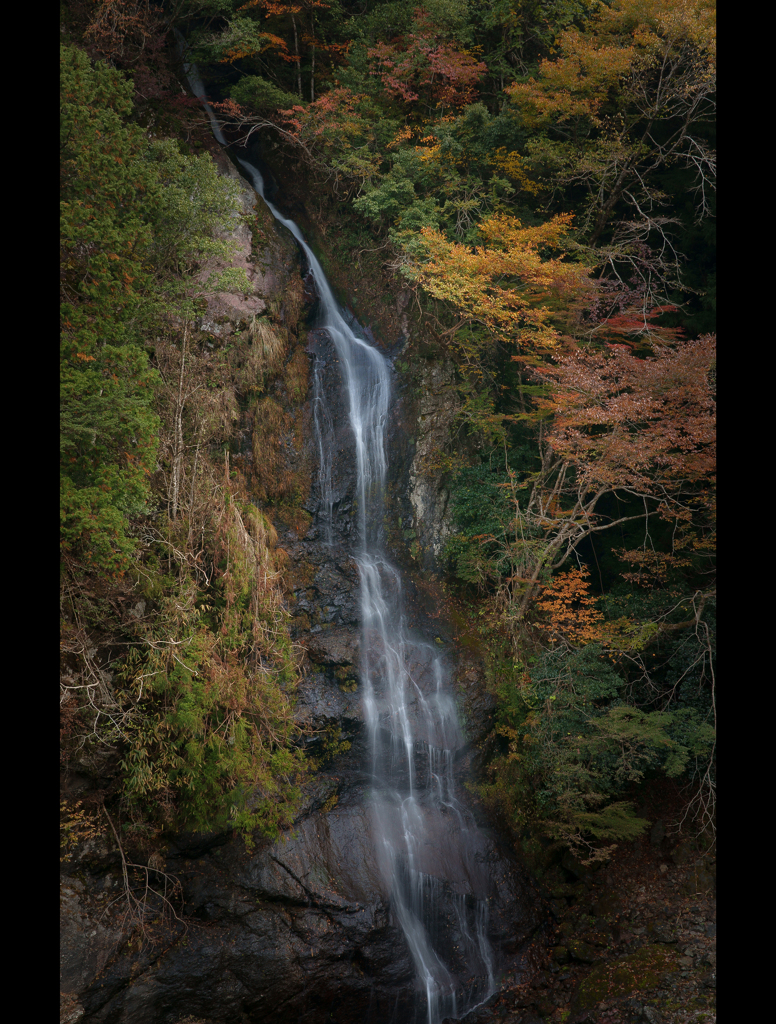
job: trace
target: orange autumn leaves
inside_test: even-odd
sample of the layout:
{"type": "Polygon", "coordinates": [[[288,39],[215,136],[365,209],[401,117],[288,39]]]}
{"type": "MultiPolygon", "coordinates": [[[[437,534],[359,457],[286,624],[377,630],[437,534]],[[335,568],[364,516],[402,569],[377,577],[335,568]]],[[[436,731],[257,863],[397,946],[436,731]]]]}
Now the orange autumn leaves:
{"type": "Polygon", "coordinates": [[[627,616],[606,620],[597,605],[597,599],[590,591],[589,571],[584,565],[558,573],[543,589],[541,598],[536,601],[535,608],[541,614],[536,626],[547,638],[552,645],[564,644],[577,648],[596,643],[612,659],[620,652],[642,650],[659,631],[661,626],[653,622],[640,622],[627,616]]]}
{"type": "Polygon", "coordinates": [[[366,52],[376,68],[371,73],[379,77],[387,94],[408,104],[423,99],[432,106],[463,107],[475,101],[479,81],[488,70],[485,64],[447,40],[426,10],[421,7],[415,9],[412,33],[388,43],[378,42],[366,52]]]}
{"type": "Polygon", "coordinates": [[[708,335],[674,345],[653,344],[653,355],[645,360],[620,349],[606,352],[579,348],[536,370],[536,377],[551,387],[550,396],[537,398],[537,405],[554,415],[550,443],[554,452],[576,467],[578,476],[591,491],[602,486],[617,486],[632,493],[660,498],[676,516],[686,503],[713,482],[716,460],[716,404],[712,390],[716,353],[716,335],[708,335]]]}
{"type": "Polygon", "coordinates": [[[601,627],[604,616],[596,606],[596,598],[590,594],[589,571],[584,567],[570,569],[559,574],[544,588],[541,600],[536,602],[536,609],[546,617],[538,626],[547,635],[549,640],[554,643],[563,640],[579,645],[601,641],[601,627]]]}

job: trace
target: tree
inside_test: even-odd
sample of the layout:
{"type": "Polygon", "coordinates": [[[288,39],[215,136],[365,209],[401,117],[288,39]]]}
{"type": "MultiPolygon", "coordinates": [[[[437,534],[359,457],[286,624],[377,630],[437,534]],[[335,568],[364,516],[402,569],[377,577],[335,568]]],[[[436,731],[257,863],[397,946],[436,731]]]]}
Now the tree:
{"type": "Polygon", "coordinates": [[[716,29],[714,0],[616,0],[610,5],[599,5],[584,29],[569,28],[560,35],[558,56],[542,60],[538,76],[510,86],[506,90],[525,124],[537,133],[528,146],[532,164],[553,180],[556,190],[573,191],[579,202],[578,229],[606,274],[624,280],[634,273],[646,283],[646,300],[654,306],[679,281],[682,256],[676,242],[678,220],[673,211],[674,201],[661,180],[667,169],[683,171],[682,189],[694,197],[696,219],[712,216],[716,161],[710,142],[715,106],[716,70],[716,29]]]}
{"type": "Polygon", "coordinates": [[[620,348],[604,352],[578,348],[533,371],[536,379],[549,385],[549,395],[535,397],[538,408],[553,414],[552,426],[542,436],[542,467],[531,483],[529,499],[516,505],[516,519],[530,529],[543,531],[546,541],[531,570],[517,585],[519,616],[526,614],[544,571],[561,567],[584,539],[629,521],[644,520],[647,533],[652,516],[674,524],[673,556],[687,546],[700,550],[713,537],[715,465],[715,404],[713,383],[716,337],[711,335],[672,346],[655,344],[650,358],[642,359],[620,348]],[[610,493],[641,503],[643,508],[615,516],[599,514],[600,503],[610,493]]]}
{"type": "Polygon", "coordinates": [[[557,215],[546,223],[535,227],[524,226],[518,219],[504,215],[496,215],[479,224],[479,231],[486,244],[473,247],[448,241],[439,231],[432,228],[422,228],[420,249],[423,255],[407,273],[434,297],[450,302],[463,323],[479,323],[501,342],[513,344],[520,351],[550,350],[558,344],[561,335],[551,323],[553,312],[541,302],[551,296],[569,301],[585,290],[588,267],[544,254],[549,250],[561,248],[572,219],[570,215],[557,215]]]}
{"type": "Polygon", "coordinates": [[[316,12],[329,10],[331,4],[315,0],[249,0],[238,7],[238,11],[263,11],[265,19],[270,21],[270,27],[287,32],[289,20],[293,46],[292,52],[287,42],[279,34],[261,30],[249,14],[238,16],[231,20],[226,31],[214,40],[222,61],[230,63],[256,57],[266,52],[273,52],[284,62],[294,66],[295,89],[301,101],[303,96],[302,79],[302,46],[306,47],[309,55],[309,98],[312,103],[315,99],[316,56],[319,51],[329,49],[316,35],[316,12]]]}
{"type": "Polygon", "coordinates": [[[353,94],[349,89],[337,87],[329,91],[307,106],[297,105],[280,111],[284,134],[303,150],[309,165],[322,174],[337,198],[345,199],[358,194],[366,182],[378,173],[380,158],[374,153],[379,116],[367,95],[353,94]]]}
{"type": "Polygon", "coordinates": [[[434,25],[428,11],[420,7],[415,10],[411,36],[387,43],[381,42],[368,50],[368,55],[377,67],[375,71],[388,95],[410,104],[423,98],[427,109],[464,106],[476,99],[476,87],[479,80],[487,71],[486,65],[444,39],[444,34],[438,25],[434,25]]]}
{"type": "MultiPolygon", "coordinates": [[[[130,809],[164,825],[174,823],[196,829],[237,828],[250,847],[254,830],[273,838],[294,819],[306,770],[304,754],[296,743],[301,731],[293,719],[293,693],[299,673],[286,625],[288,615],[283,606],[275,531],[261,511],[237,499],[230,486],[220,487],[211,480],[208,513],[203,527],[212,563],[205,587],[197,587],[185,559],[179,559],[177,583],[165,593],[159,612],[149,624],[140,627],[121,670],[125,699],[135,710],[122,732],[123,795],[130,809]]],[[[170,523],[170,539],[186,549],[185,524],[170,523]]]]}
{"type": "Polygon", "coordinates": [[[121,572],[134,545],[127,532],[127,517],[144,512],[148,498],[148,476],[154,465],[158,422],[151,408],[154,375],[142,350],[134,346],[141,294],[151,279],[143,257],[151,238],[150,227],[140,213],[139,202],[153,184],[152,171],[139,155],[146,144],[140,131],[127,127],[124,120],[131,109],[131,85],[118,73],[99,63],[91,66],[86,55],[77,49],[61,48],[62,115],[60,125],[61,153],[61,273],[62,303],[61,368],[62,542],[65,550],[84,557],[97,566],[121,572]]]}
{"type": "Polygon", "coordinates": [[[208,447],[229,440],[239,397],[247,397],[286,353],[276,338],[272,352],[256,326],[245,335],[257,344],[236,344],[213,353],[192,325],[204,292],[213,287],[245,290],[247,278],[228,269],[231,248],[221,237],[241,211],[239,185],[220,176],[210,156],[188,157],[173,139],[155,139],[133,122],[132,86],[123,73],[70,46],[61,48],[61,389],[62,699],[65,760],[104,774],[106,759],[114,766],[121,814],[152,835],[166,826],[238,828],[250,843],[254,830],[273,836],[294,817],[305,769],[292,707],[298,665],[288,633],[276,532],[263,514],[248,501],[237,472],[234,481],[208,447]]]}

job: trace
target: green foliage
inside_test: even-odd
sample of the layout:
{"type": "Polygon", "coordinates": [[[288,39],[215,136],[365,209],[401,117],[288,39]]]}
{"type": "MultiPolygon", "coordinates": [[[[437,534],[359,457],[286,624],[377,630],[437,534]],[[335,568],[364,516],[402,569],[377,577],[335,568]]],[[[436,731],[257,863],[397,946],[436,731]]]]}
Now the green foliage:
{"type": "Polygon", "coordinates": [[[451,572],[461,581],[481,587],[498,579],[509,568],[504,549],[504,540],[511,515],[508,490],[501,486],[507,478],[503,469],[484,464],[461,468],[450,481],[452,518],[456,530],[445,545],[444,556],[451,572]]]}
{"type": "MultiPolygon", "coordinates": [[[[122,74],[73,47],[61,47],[60,60],[62,96],[60,130],[62,293],[61,375],[62,541],[64,552],[113,572],[125,571],[134,550],[131,522],[150,510],[149,476],[156,463],[159,421],[152,407],[159,376],[149,367],[147,343],[157,332],[166,331],[170,316],[183,316],[192,309],[190,274],[208,259],[228,257],[229,248],[216,237],[237,209],[237,187],[219,176],[210,157],[184,157],[173,140],[151,140],[130,120],[132,85],[122,74]]],[[[245,289],[244,275],[232,285],[245,289]]]]}
{"type": "Polygon", "coordinates": [[[398,159],[390,172],[382,177],[378,185],[367,187],[362,195],[353,202],[354,210],[376,225],[394,224],[405,210],[415,202],[416,196],[414,183],[421,170],[420,161],[409,155],[398,159]]]}
{"type": "Polygon", "coordinates": [[[238,103],[260,112],[267,112],[290,107],[296,102],[296,96],[283,90],[273,83],[257,75],[251,75],[243,78],[230,89],[230,96],[238,103]]]}
{"type": "MultiPolygon", "coordinates": [[[[246,275],[228,269],[231,247],[222,240],[240,211],[239,186],[219,174],[210,156],[187,157],[174,139],[152,138],[133,121],[132,85],[122,73],[72,47],[61,48],[61,521],[64,672],[73,681],[63,689],[63,752],[86,770],[103,772],[109,759],[121,808],[134,828],[237,828],[250,844],[254,832],[273,838],[294,819],[306,766],[292,712],[298,669],[282,599],[282,553],[275,552],[276,534],[269,520],[247,500],[240,478],[223,485],[223,464],[213,465],[211,444],[230,440],[239,396],[261,388],[282,363],[286,347],[265,322],[254,323],[240,344],[206,351],[192,324],[208,288],[248,290],[246,275]],[[96,689],[86,684],[104,676],[93,652],[110,647],[114,667],[96,689]]],[[[287,374],[299,400],[304,399],[303,365],[293,357],[287,374]]]]}
{"type": "MultiPolygon", "coordinates": [[[[649,710],[645,705],[649,691],[635,691],[628,679],[628,661],[617,667],[601,644],[587,644],[583,647],[548,650],[533,658],[530,667],[502,662],[493,683],[499,702],[495,732],[507,741],[507,750],[492,762],[492,779],[480,788],[484,797],[519,822],[533,820],[534,828],[592,858],[604,856],[617,841],[627,841],[640,833],[649,823],[637,817],[627,797],[639,783],[660,773],[673,779],[689,778],[714,755],[715,735],[713,724],[701,710],[675,703],[667,695],[661,710],[649,710]]],[[[649,683],[655,693],[655,676],[649,683]]]]}
{"type": "MultiPolygon", "coordinates": [[[[220,236],[231,227],[235,227],[240,206],[240,185],[235,181],[220,175],[212,159],[206,154],[196,157],[183,155],[174,139],[155,140],[146,156],[154,172],[154,202],[146,207],[145,212],[153,234],[148,257],[154,267],[162,294],[183,297],[190,286],[187,276],[200,266],[214,259],[228,260],[233,249],[220,236]]],[[[252,288],[244,275],[231,283],[231,290],[247,293],[252,288]]],[[[222,282],[206,282],[206,287],[224,287],[222,282]]]]}
{"type": "MultiPolygon", "coordinates": [[[[572,825],[593,836],[595,840],[606,842],[611,841],[631,841],[641,835],[650,823],[647,819],[638,817],[630,803],[621,801],[608,804],[599,811],[587,811],[574,808],[570,815],[572,825]]],[[[557,830],[558,837],[565,839],[568,834],[565,830],[566,821],[557,830]]]]}
{"type": "Polygon", "coordinates": [[[155,459],[155,434],[158,423],[150,407],[153,377],[142,349],[121,347],[138,339],[131,328],[139,297],[134,283],[148,284],[141,254],[151,235],[131,198],[147,191],[150,179],[147,167],[137,164],[138,134],[124,123],[131,108],[131,85],[118,73],[102,65],[91,66],[84,53],[72,48],[61,48],[62,116],[60,126],[61,156],[63,284],[61,371],[62,540],[65,550],[115,572],[125,567],[133,545],[127,531],[127,514],[142,512],[148,496],[147,477],[155,459]]]}
{"type": "Polygon", "coordinates": [[[87,362],[80,354],[62,359],[60,384],[61,540],[65,551],[112,571],[122,571],[134,548],[130,522],[146,512],[149,500],[148,477],[155,464],[159,421],[150,407],[155,374],[148,366],[147,354],[137,349],[102,345],[87,362]]]}
{"type": "MultiPolygon", "coordinates": [[[[152,548],[145,560],[139,580],[157,609],[148,623],[125,621],[119,628],[126,651],[118,666],[112,717],[97,717],[89,745],[112,743],[119,746],[122,802],[130,817],[162,826],[202,830],[237,829],[251,845],[255,831],[273,839],[291,823],[299,805],[307,763],[300,746],[300,731],[293,720],[293,701],[298,671],[278,583],[279,574],[272,550],[276,536],[267,519],[251,505],[237,505],[228,493],[216,488],[209,506],[205,545],[215,565],[209,586],[185,560],[178,561],[173,575],[163,575],[152,548]]],[[[184,518],[169,526],[172,548],[183,547],[188,526],[184,518]]]]}
{"type": "MultiPolygon", "coordinates": [[[[515,502],[524,499],[526,482],[533,466],[534,458],[529,434],[523,433],[507,451],[493,448],[471,465],[456,468],[449,476],[450,508],[453,531],[445,546],[444,557],[447,570],[453,577],[483,593],[490,593],[514,572],[524,553],[535,546],[536,539],[531,532],[521,531],[515,517],[515,502]]],[[[480,395],[462,410],[461,418],[470,432],[480,440],[484,432],[477,421],[479,416],[490,417],[491,440],[504,442],[504,433],[500,428],[500,418],[493,415],[492,403],[483,403],[480,395]]]]}
{"type": "Polygon", "coordinates": [[[144,715],[126,734],[128,748],[121,765],[125,773],[124,791],[130,806],[139,806],[152,820],[175,808],[175,820],[192,829],[236,828],[249,838],[254,829],[273,839],[292,821],[300,798],[299,782],[305,772],[303,755],[289,745],[295,736],[286,684],[294,668],[282,663],[252,671],[225,655],[223,641],[205,627],[175,643],[180,647],[175,661],[162,655],[137,665],[143,674],[152,673],[154,698],[144,706],[144,715]]]}
{"type": "Polygon", "coordinates": [[[317,769],[323,768],[336,757],[348,751],[351,747],[351,742],[346,738],[338,723],[334,723],[318,731],[314,737],[313,748],[313,755],[314,763],[317,769]]]}

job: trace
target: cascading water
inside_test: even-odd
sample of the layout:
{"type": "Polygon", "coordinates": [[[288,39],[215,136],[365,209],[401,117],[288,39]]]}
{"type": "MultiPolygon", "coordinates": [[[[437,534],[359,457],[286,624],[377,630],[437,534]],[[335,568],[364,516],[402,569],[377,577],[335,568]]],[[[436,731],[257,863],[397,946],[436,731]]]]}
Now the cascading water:
{"type": "MultiPolygon", "coordinates": [[[[472,814],[456,796],[453,769],[455,752],[463,746],[455,705],[447,686],[447,670],[435,646],[410,634],[403,609],[401,577],[385,556],[382,539],[383,501],[387,470],[385,436],[391,392],[391,368],[384,356],[360,335],[357,323],[348,324],[317,260],[294,222],[284,217],[265,195],[262,175],[248,160],[237,158],[245,177],[262,197],[275,218],[291,232],[305,255],[320,301],[320,327],[334,343],[349,400],[349,418],[355,442],[358,533],[354,555],[360,573],[362,634],[361,683],[372,758],[371,818],[376,851],[392,910],[411,951],[417,975],[416,1021],[437,1024],[446,1016],[459,1017],[496,991],[493,957],[487,936],[489,883],[472,814]]],[[[319,487],[319,517],[327,543],[332,544],[335,499],[332,491],[333,421],[316,362],[313,385],[313,414],[320,458],[319,487]]],[[[205,99],[204,89],[193,65],[185,65],[188,81],[210,116],[215,136],[223,146],[226,142],[205,99]]]]}

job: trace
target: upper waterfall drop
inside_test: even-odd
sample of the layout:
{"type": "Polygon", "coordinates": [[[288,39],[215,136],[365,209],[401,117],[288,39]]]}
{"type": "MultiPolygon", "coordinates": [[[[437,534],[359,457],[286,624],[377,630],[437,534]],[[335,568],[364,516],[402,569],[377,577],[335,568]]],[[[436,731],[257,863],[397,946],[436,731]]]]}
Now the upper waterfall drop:
{"type": "MultiPolygon", "coordinates": [[[[347,322],[319,263],[295,222],[285,217],[266,196],[262,174],[248,159],[234,158],[275,219],[294,236],[304,255],[319,296],[319,327],[334,343],[348,399],[348,415],[355,446],[358,535],[353,555],[359,571],[362,633],[360,677],[371,753],[371,808],[372,836],[392,912],[406,940],[416,970],[416,1021],[439,1024],[444,1017],[462,1015],[496,992],[494,959],[487,935],[489,882],[480,835],[470,809],[457,797],[453,769],[455,756],[464,746],[445,662],[433,645],[407,628],[400,573],[387,557],[381,540],[387,470],[386,437],[391,399],[391,366],[386,358],[347,322]]],[[[333,448],[332,412],[316,375],[313,396],[319,455],[320,518],[331,544],[334,510],[331,488],[333,448]]],[[[193,64],[187,66],[190,84],[209,114],[216,139],[226,145],[193,64]]]]}

